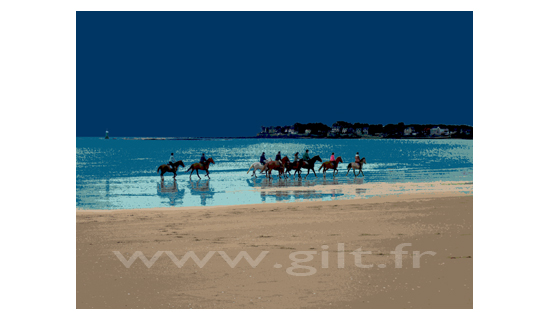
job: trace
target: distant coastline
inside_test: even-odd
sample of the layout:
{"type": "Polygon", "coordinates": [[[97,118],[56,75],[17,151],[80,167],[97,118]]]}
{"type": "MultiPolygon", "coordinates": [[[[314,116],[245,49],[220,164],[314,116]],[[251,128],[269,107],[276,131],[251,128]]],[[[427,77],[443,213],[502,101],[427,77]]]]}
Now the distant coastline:
{"type": "Polygon", "coordinates": [[[118,139],[123,140],[203,140],[256,139],[260,138],[273,139],[462,139],[473,140],[473,127],[468,125],[424,124],[404,124],[404,123],[381,125],[382,124],[372,125],[364,123],[357,123],[353,124],[339,120],[330,127],[321,123],[311,123],[305,124],[297,123],[287,126],[279,126],[261,127],[261,131],[255,136],[242,136],[232,137],[228,136],[218,137],[128,137],[110,138],[114,140],[118,139]]]}

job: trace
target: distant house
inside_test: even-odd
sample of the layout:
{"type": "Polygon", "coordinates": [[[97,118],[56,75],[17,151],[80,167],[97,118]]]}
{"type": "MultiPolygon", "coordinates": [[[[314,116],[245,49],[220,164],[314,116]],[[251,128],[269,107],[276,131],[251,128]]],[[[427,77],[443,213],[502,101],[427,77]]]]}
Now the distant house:
{"type": "Polygon", "coordinates": [[[441,129],[440,130],[440,134],[443,136],[449,136],[449,129],[447,128],[443,128],[441,129]]]}
{"type": "Polygon", "coordinates": [[[353,129],[351,128],[342,128],[341,130],[342,134],[351,133],[352,133],[353,129]]]}
{"type": "Polygon", "coordinates": [[[337,125],[333,125],[331,129],[331,132],[334,133],[339,133],[342,129],[342,127],[337,125]]]}
{"type": "Polygon", "coordinates": [[[362,129],[360,128],[356,128],[355,132],[356,134],[361,136],[362,134],[362,129]]]}
{"type": "Polygon", "coordinates": [[[416,135],[415,132],[416,134],[414,127],[408,127],[404,129],[404,136],[407,136],[416,135]]]}
{"type": "Polygon", "coordinates": [[[363,127],[362,130],[362,134],[364,135],[368,135],[369,129],[368,127],[363,127]]]}
{"type": "Polygon", "coordinates": [[[305,132],[306,135],[310,135],[311,133],[311,129],[306,129],[305,132]]]}
{"type": "Polygon", "coordinates": [[[430,129],[430,135],[433,136],[439,136],[441,135],[441,131],[440,127],[434,127],[430,129]]]}
{"type": "Polygon", "coordinates": [[[293,135],[298,133],[298,132],[295,128],[294,126],[290,126],[288,130],[288,134],[292,134],[293,135]]]}

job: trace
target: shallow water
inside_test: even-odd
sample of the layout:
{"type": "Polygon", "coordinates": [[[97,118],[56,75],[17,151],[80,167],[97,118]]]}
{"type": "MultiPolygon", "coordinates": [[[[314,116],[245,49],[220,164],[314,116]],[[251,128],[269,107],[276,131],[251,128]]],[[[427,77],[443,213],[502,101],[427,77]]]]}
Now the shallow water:
{"type": "MultiPolygon", "coordinates": [[[[77,138],[76,207],[83,209],[122,209],[179,206],[202,206],[265,203],[283,201],[328,200],[355,198],[366,198],[376,195],[366,187],[369,183],[386,182],[473,181],[473,140],[368,140],[284,139],[166,140],[106,140],[98,138],[77,138]],[[257,161],[264,150],[267,157],[275,158],[277,150],[293,160],[293,154],[299,151],[301,156],[307,147],[311,156],[318,155],[326,162],[333,151],[345,161],[334,179],[330,170],[325,178],[319,173],[316,178],[312,173],[305,179],[292,178],[267,180],[262,174],[255,178],[246,173],[252,163],[257,161]],[[195,173],[190,181],[189,173],[185,173],[191,163],[198,162],[202,152],[216,161],[210,168],[210,181],[204,175],[204,170],[199,173],[203,179],[199,180],[195,173]],[[172,151],[175,155],[175,159],[184,161],[185,169],[179,169],[177,179],[172,178],[173,174],[167,173],[163,182],[156,171],[159,165],[166,163],[172,151]],[[352,171],[345,177],[347,164],[354,161],[354,156],[357,151],[368,161],[363,170],[366,176],[354,177],[352,171]],[[353,195],[349,191],[349,185],[354,186],[353,195]]],[[[316,163],[315,169],[319,169],[320,163],[316,163]]]]}

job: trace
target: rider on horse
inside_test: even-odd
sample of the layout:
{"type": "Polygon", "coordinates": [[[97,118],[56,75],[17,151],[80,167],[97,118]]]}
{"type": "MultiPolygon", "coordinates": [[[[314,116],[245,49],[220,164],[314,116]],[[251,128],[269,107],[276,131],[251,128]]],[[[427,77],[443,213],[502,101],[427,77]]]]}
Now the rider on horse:
{"type": "Polygon", "coordinates": [[[279,151],[276,156],[275,161],[281,161],[281,151],[279,151]]]}
{"type": "Polygon", "coordinates": [[[362,168],[362,164],[360,159],[359,152],[357,152],[355,156],[355,161],[357,165],[358,165],[361,170],[362,168]]]}
{"type": "Polygon", "coordinates": [[[263,152],[260,158],[260,162],[263,166],[266,162],[265,152],[263,152]]]}
{"type": "Polygon", "coordinates": [[[200,160],[200,162],[204,167],[205,165],[207,160],[204,153],[203,152],[200,160]]]}
{"type": "Polygon", "coordinates": [[[176,161],[174,157],[174,155],[172,152],[171,155],[169,159],[168,164],[173,170],[174,168],[174,164],[176,161]]]}
{"type": "Polygon", "coordinates": [[[310,157],[308,152],[310,151],[308,150],[306,150],[306,151],[302,159],[302,160],[306,162],[310,160],[310,157]]]}
{"type": "Polygon", "coordinates": [[[333,152],[331,156],[329,162],[330,160],[332,164],[335,168],[336,166],[336,162],[334,152],[333,152]]]}

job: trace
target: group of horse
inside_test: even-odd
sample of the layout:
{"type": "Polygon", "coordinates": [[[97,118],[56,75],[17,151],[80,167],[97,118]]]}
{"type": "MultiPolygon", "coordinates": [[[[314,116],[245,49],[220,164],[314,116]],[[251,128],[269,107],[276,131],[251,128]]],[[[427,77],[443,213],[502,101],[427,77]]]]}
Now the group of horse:
{"type": "MultiPolygon", "coordinates": [[[[195,170],[199,179],[202,179],[199,175],[199,170],[202,170],[206,172],[206,176],[210,179],[209,174],[209,167],[210,163],[215,164],[214,160],[212,158],[208,158],[203,164],[199,162],[192,164],[186,172],[191,171],[190,178],[195,170]]],[[[180,160],[176,162],[171,165],[166,164],[160,165],[157,169],[157,174],[160,170],[161,179],[164,179],[163,175],[167,172],[170,172],[174,174],[173,178],[175,179],[177,175],[177,171],[180,165],[183,169],[185,167],[184,162],[180,160]]]]}
{"type": "MultiPolygon", "coordinates": [[[[302,159],[295,162],[290,162],[287,156],[283,157],[281,160],[273,161],[270,159],[263,164],[259,162],[253,163],[247,172],[247,175],[252,169],[253,171],[252,176],[256,177],[256,170],[260,170],[260,174],[265,172],[267,178],[272,178],[271,174],[273,170],[279,172],[279,178],[290,176],[292,170],[294,170],[294,177],[297,173],[300,178],[301,176],[301,171],[307,169],[307,173],[305,177],[309,176],[310,170],[314,173],[315,177],[317,177],[314,166],[317,161],[321,162],[321,166],[318,168],[318,172],[323,172],[323,176],[326,176],[326,172],[332,168],[334,177],[338,172],[338,164],[343,162],[342,158],[338,157],[333,161],[329,161],[323,162],[319,155],[317,155],[306,161],[302,159]]],[[[361,165],[366,164],[366,158],[361,158],[360,163],[348,163],[346,177],[353,168],[353,174],[357,177],[360,173],[364,176],[361,165]],[[356,174],[355,170],[359,172],[356,174]]]]}
{"type": "MultiPolygon", "coordinates": [[[[295,162],[290,162],[287,156],[283,157],[281,160],[273,161],[270,159],[263,164],[259,162],[252,163],[247,173],[253,170],[252,176],[256,177],[256,170],[260,170],[260,174],[265,172],[266,177],[271,179],[273,170],[279,173],[279,178],[290,176],[292,170],[294,170],[294,177],[297,173],[300,178],[303,170],[307,169],[306,178],[309,174],[311,170],[317,178],[314,166],[317,161],[321,162],[321,166],[318,168],[318,172],[323,171],[323,176],[326,176],[326,172],[332,168],[334,177],[338,172],[338,164],[343,162],[342,158],[338,157],[335,161],[329,161],[323,162],[319,155],[317,155],[306,161],[302,159],[295,162]]],[[[206,171],[206,175],[210,180],[209,171],[209,164],[216,164],[212,158],[208,158],[203,164],[199,162],[192,164],[186,172],[191,171],[190,176],[195,172],[200,180],[199,170],[206,171]]],[[[177,171],[180,166],[184,168],[185,166],[181,160],[172,164],[172,166],[166,164],[160,165],[157,169],[157,173],[160,172],[161,180],[166,172],[170,172],[174,174],[173,178],[175,179],[177,175],[177,171]]],[[[365,158],[361,158],[360,163],[348,163],[346,177],[352,169],[355,176],[361,174],[364,176],[361,165],[366,164],[365,158]],[[356,174],[355,170],[359,172],[356,174]]]]}

